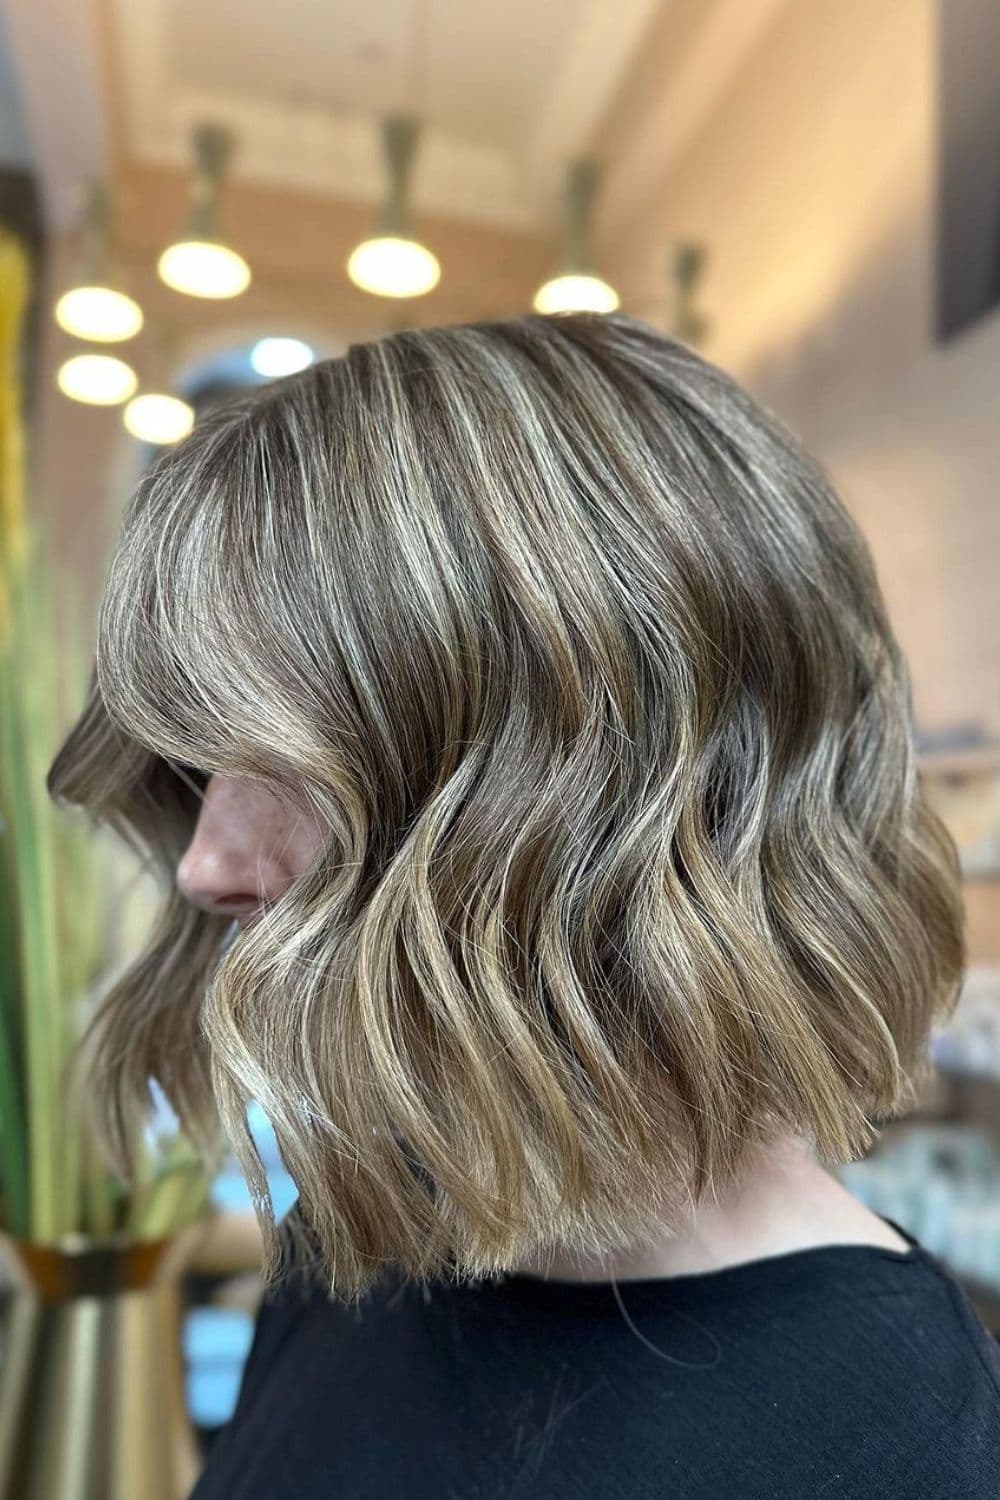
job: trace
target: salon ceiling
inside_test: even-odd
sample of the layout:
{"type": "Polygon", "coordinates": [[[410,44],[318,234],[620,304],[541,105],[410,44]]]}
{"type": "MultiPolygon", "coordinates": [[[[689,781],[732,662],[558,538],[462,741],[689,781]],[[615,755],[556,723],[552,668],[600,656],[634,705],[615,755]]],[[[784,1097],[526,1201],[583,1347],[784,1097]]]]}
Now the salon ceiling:
{"type": "Polygon", "coordinates": [[[371,204],[382,186],[376,119],[387,111],[415,111],[426,121],[413,191],[418,210],[528,233],[547,226],[563,160],[586,145],[664,0],[329,0],[90,0],[4,0],[14,25],[48,53],[48,109],[90,122],[72,155],[83,169],[107,155],[118,164],[184,170],[190,160],[190,128],[198,119],[213,118],[233,126],[239,142],[233,180],[371,204]]]}
{"type": "Polygon", "coordinates": [[[79,215],[82,185],[97,176],[111,177],[117,188],[120,247],[137,262],[154,254],[186,211],[192,124],[207,118],[231,125],[238,142],[226,195],[226,223],[262,275],[322,283],[368,226],[383,183],[377,120],[388,111],[414,111],[426,122],[411,187],[414,212],[425,233],[443,237],[471,282],[508,276],[532,281],[551,259],[560,210],[561,175],[566,160],[583,152],[614,153],[614,181],[604,174],[605,212],[620,222],[721,97],[730,77],[785,0],[364,0],[2,0],[50,226],[70,227],[79,215]]]}
{"type": "Polygon", "coordinates": [[[419,209],[529,232],[544,222],[561,161],[587,141],[658,9],[660,0],[378,0],[282,0],[252,4],[244,0],[111,0],[110,12],[122,62],[124,126],[130,152],[144,161],[183,166],[189,158],[190,125],[210,116],[230,123],[242,144],[234,172],[244,178],[346,199],[374,200],[382,183],[375,120],[387,111],[415,112],[426,122],[413,191],[419,209]]]}

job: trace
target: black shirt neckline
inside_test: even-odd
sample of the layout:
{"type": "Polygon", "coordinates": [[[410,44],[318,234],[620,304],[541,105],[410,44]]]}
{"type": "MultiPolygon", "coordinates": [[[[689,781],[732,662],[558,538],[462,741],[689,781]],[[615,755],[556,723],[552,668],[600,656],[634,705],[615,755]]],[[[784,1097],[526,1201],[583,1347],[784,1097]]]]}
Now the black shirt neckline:
{"type": "Polygon", "coordinates": [[[855,1273],[860,1265],[928,1266],[927,1254],[914,1237],[893,1220],[880,1215],[908,1243],[908,1250],[897,1250],[863,1242],[831,1243],[791,1250],[706,1271],[650,1278],[580,1281],[549,1279],[528,1273],[507,1273],[498,1277],[454,1284],[453,1291],[470,1293],[480,1305],[513,1305],[541,1310],[593,1313],[602,1310],[619,1310],[619,1297],[632,1310],[739,1295],[776,1283],[788,1288],[814,1280],[817,1274],[855,1273]]]}
{"type": "MultiPolygon", "coordinates": [[[[705,1271],[659,1277],[577,1281],[543,1277],[529,1273],[509,1272],[477,1280],[446,1275],[432,1278],[429,1289],[433,1301],[441,1292],[463,1299],[485,1312],[509,1307],[542,1312],[619,1313],[623,1300],[630,1310],[659,1309],[717,1299],[725,1301],[778,1284],[784,1289],[815,1286],[817,1279],[841,1274],[854,1278],[863,1266],[935,1269],[937,1264],[916,1238],[895,1220],[880,1214],[880,1218],[907,1242],[907,1250],[897,1250],[864,1242],[835,1242],[786,1251],[705,1271]]],[[[399,1268],[390,1265],[386,1273],[389,1283],[399,1289],[399,1268]]],[[[308,1229],[297,1199],[289,1211],[308,1229]]],[[[403,1289],[421,1290],[403,1277],[403,1289]]]]}

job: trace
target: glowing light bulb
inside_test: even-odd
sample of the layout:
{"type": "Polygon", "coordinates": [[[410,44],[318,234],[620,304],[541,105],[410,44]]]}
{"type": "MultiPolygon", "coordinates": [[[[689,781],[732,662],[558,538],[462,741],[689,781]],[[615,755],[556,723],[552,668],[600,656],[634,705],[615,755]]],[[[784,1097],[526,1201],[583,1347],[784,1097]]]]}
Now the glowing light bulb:
{"type": "Polygon", "coordinates": [[[275,336],[260,339],[254,346],[250,355],[250,362],[255,372],[263,376],[274,378],[291,374],[305,368],[314,361],[314,352],[308,344],[296,338],[275,336]]]}
{"type": "Polygon", "coordinates": [[[72,399],[89,404],[108,406],[118,404],[129,399],[137,389],[138,381],[135,372],[127,363],[117,357],[101,354],[80,354],[67,359],[57,371],[57,383],[61,391],[72,399]]]}
{"type": "Polygon", "coordinates": [[[129,432],[138,439],[152,444],[165,445],[174,443],[189,435],[194,423],[194,410],[184,401],[167,393],[147,392],[136,396],[128,403],[123,414],[124,425],[129,432]]]}
{"type": "Polygon", "coordinates": [[[177,241],[165,249],[159,259],[157,267],[160,278],[173,289],[187,295],[212,299],[224,299],[239,295],[250,285],[251,275],[248,264],[238,252],[222,242],[206,240],[177,241]]]}
{"type": "Polygon", "coordinates": [[[602,313],[612,312],[619,306],[620,300],[614,288],[597,275],[574,273],[555,277],[544,284],[536,293],[533,304],[536,311],[545,314],[576,311],[602,313]]]}
{"type": "Polygon", "coordinates": [[[143,327],[143,313],[138,303],[124,293],[104,285],[80,285],[62,294],[55,305],[54,314],[57,324],[71,335],[86,341],[111,342],[126,340],[134,336],[143,327]]]}
{"type": "Polygon", "coordinates": [[[424,295],[436,285],[440,278],[440,265],[435,255],[417,240],[393,236],[382,236],[363,241],[354,249],[347,262],[347,271],[352,281],[361,289],[379,296],[402,298],[424,295]]]}

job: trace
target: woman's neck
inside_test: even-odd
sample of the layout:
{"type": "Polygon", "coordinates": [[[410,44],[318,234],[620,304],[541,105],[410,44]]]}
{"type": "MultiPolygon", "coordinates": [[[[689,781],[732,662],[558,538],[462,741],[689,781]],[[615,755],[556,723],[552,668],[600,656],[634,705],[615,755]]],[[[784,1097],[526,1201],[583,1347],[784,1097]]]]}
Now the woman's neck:
{"type": "Polygon", "coordinates": [[[528,1258],[514,1267],[517,1273],[564,1281],[584,1281],[646,1279],[714,1271],[725,1267],[798,1250],[833,1244],[868,1244],[899,1251],[908,1251],[908,1243],[878,1216],[853,1197],[834,1176],[816,1162],[805,1142],[788,1136],[764,1149],[751,1171],[719,1197],[701,1202],[683,1225],[666,1233],[660,1245],[588,1259],[557,1249],[528,1258]]]}

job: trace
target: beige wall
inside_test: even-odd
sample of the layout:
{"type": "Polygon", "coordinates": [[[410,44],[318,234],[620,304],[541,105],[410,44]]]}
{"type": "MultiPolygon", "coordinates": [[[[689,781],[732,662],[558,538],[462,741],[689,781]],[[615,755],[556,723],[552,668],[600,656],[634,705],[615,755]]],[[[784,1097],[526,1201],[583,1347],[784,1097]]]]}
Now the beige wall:
{"type": "Polygon", "coordinates": [[[978,718],[1000,733],[1000,604],[1000,517],[995,476],[1000,466],[1000,316],[993,316],[944,350],[932,345],[936,101],[934,5],[931,0],[786,0],[768,7],[749,0],[738,13],[730,0],[680,0],[667,6],[600,138],[609,176],[597,238],[605,267],[623,291],[625,303],[656,322],[661,314],[665,246],[676,237],[703,241],[709,254],[701,307],[713,324],[703,352],[742,379],[800,433],[823,459],[872,544],[889,607],[913,670],[917,711],[927,727],[978,718]],[[756,7],[763,19],[755,39],[701,124],[687,94],[678,91],[673,117],[663,99],[696,47],[703,76],[713,69],[704,41],[717,20],[715,52],[721,56],[737,19],[756,7]]]}

